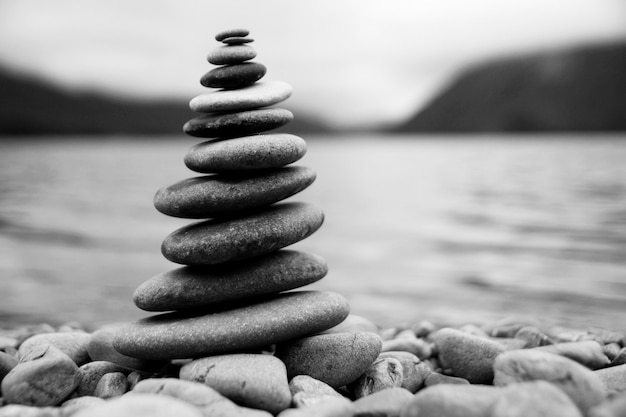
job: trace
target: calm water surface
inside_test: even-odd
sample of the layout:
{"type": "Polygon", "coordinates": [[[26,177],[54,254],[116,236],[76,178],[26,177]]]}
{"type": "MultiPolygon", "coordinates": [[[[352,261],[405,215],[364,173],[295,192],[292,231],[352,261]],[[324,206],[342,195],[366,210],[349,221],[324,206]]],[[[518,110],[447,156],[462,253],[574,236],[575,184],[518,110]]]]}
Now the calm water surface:
{"type": "MultiPolygon", "coordinates": [[[[327,217],[319,232],[293,247],[314,252],[326,258],[331,269],[327,277],[312,288],[337,291],[348,297],[354,313],[364,315],[383,325],[425,319],[448,322],[483,321],[511,315],[536,316],[547,323],[596,325],[625,330],[626,323],[626,136],[563,136],[553,137],[423,137],[395,136],[307,137],[309,152],[298,164],[313,167],[319,175],[312,187],[291,198],[320,205],[327,217]]],[[[183,167],[183,154],[196,140],[182,137],[165,138],[87,137],[0,141],[0,325],[75,320],[95,325],[145,316],[130,300],[135,287],[152,276],[176,267],[160,256],[160,243],[166,235],[189,221],[165,217],[151,206],[155,190],[195,174],[183,167]]]]}

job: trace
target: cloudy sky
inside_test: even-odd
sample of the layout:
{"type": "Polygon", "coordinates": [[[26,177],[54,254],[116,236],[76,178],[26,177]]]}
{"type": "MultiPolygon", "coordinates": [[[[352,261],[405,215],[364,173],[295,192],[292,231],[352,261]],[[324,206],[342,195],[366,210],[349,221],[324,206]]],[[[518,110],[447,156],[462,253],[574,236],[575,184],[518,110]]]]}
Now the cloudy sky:
{"type": "Polygon", "coordinates": [[[286,81],[294,86],[294,94],[284,106],[293,110],[304,109],[339,125],[369,125],[381,122],[393,122],[408,116],[464,66],[483,59],[541,49],[573,46],[626,38],[626,2],[622,0],[342,0],[293,1],[286,0],[0,0],[0,64],[25,74],[37,75],[75,89],[89,89],[130,96],[173,97],[188,99],[207,90],[199,85],[199,77],[211,68],[204,57],[219,44],[212,37],[219,31],[234,27],[249,28],[258,54],[257,60],[268,67],[266,78],[286,81]]]}

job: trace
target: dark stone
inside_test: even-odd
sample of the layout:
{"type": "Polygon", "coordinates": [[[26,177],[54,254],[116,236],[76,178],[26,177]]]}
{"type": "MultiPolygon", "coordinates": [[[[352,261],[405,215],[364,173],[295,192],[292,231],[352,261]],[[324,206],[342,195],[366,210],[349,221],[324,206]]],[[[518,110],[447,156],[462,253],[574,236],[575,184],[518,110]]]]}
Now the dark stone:
{"type": "Polygon", "coordinates": [[[200,82],[203,86],[213,88],[221,88],[232,89],[245,87],[254,83],[263,77],[266,72],[266,67],[262,64],[254,62],[240,63],[242,64],[224,66],[213,69],[207,73],[201,78],[200,82]]]}
{"type": "Polygon", "coordinates": [[[186,134],[196,137],[209,138],[228,137],[243,136],[266,131],[277,128],[286,124],[293,120],[293,115],[289,110],[278,108],[251,110],[231,113],[215,114],[210,114],[197,117],[186,122],[183,129],[186,134]]]}

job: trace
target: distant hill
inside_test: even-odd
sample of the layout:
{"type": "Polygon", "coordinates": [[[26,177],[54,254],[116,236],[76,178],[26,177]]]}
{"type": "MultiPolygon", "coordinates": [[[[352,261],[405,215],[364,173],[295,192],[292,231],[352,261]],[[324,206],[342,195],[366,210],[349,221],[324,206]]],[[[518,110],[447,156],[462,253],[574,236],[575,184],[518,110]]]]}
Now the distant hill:
{"type": "MultiPolygon", "coordinates": [[[[189,110],[187,101],[164,100],[153,100],[147,101],[114,98],[94,93],[69,91],[34,78],[26,78],[0,68],[0,135],[98,134],[164,134],[181,133],[183,124],[198,114],[189,110]]],[[[282,130],[293,133],[327,131],[326,126],[298,114],[293,122],[282,130]]]]}
{"type": "Polygon", "coordinates": [[[603,46],[589,47],[551,53],[544,53],[496,61],[479,65],[465,71],[428,105],[396,130],[402,132],[464,132],[523,131],[626,131],[626,44],[613,44],[603,46]]]}

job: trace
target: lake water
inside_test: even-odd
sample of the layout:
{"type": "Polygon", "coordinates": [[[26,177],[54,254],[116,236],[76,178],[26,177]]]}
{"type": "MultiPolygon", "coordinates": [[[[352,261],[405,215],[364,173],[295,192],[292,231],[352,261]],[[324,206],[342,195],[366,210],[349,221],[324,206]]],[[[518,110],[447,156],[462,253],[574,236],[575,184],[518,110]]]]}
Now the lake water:
{"type": "MultiPolygon", "coordinates": [[[[428,319],[440,322],[480,322],[513,315],[539,317],[545,324],[600,325],[618,330],[626,330],[626,135],[498,136],[353,136],[339,137],[306,136],[310,151],[298,164],[313,167],[319,175],[314,185],[291,199],[312,202],[323,209],[327,219],[319,231],[293,248],[315,252],[328,260],[330,273],[311,288],[337,291],[347,296],[354,312],[384,325],[428,319]]],[[[167,234],[190,221],[165,217],[151,206],[156,189],[194,175],[181,161],[187,148],[198,141],[181,136],[164,138],[96,137],[13,139],[0,141],[0,325],[76,320],[92,325],[133,319],[147,315],[134,307],[130,298],[135,287],[155,274],[177,267],[160,256],[160,243],[167,234]]]]}

